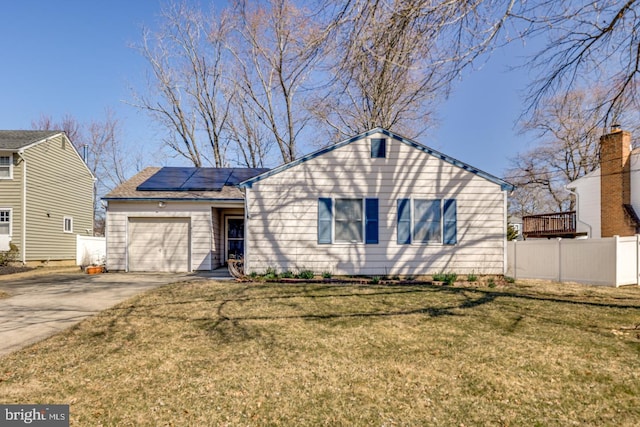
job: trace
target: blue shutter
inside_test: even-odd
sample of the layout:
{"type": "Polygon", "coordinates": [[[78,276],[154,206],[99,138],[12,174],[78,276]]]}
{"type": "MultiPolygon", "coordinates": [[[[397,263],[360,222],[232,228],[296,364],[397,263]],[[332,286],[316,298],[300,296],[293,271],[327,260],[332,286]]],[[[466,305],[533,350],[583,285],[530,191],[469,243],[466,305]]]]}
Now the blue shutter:
{"type": "Polygon", "coordinates": [[[379,213],[379,206],[378,199],[365,199],[365,216],[366,220],[365,225],[365,243],[370,244],[379,244],[379,219],[378,221],[379,213]]]}
{"type": "Polygon", "coordinates": [[[457,214],[456,199],[444,199],[443,217],[443,221],[444,235],[443,243],[449,245],[453,245],[457,243],[457,214]]]}
{"type": "Polygon", "coordinates": [[[386,139],[382,138],[372,138],[371,141],[371,158],[386,158],[386,139]]]}
{"type": "Polygon", "coordinates": [[[398,199],[397,204],[398,211],[397,224],[397,244],[411,244],[411,222],[410,199],[398,199]]]}
{"type": "Polygon", "coordinates": [[[332,198],[318,198],[318,244],[332,244],[332,198]]]}

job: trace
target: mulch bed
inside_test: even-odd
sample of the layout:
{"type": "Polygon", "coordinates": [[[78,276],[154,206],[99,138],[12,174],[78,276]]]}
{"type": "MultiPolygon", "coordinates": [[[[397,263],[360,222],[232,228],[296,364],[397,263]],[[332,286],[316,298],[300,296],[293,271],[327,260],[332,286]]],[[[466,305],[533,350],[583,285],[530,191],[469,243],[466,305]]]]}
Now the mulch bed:
{"type": "Polygon", "coordinates": [[[0,275],[4,275],[18,273],[34,270],[34,268],[32,267],[18,266],[12,266],[9,265],[5,266],[0,266],[0,275]]]}

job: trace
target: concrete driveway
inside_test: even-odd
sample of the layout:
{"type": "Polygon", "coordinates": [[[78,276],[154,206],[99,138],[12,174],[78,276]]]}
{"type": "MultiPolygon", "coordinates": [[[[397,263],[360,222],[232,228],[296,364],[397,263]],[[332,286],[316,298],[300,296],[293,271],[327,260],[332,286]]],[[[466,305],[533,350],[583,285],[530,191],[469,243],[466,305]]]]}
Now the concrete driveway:
{"type": "Polygon", "coordinates": [[[0,280],[0,290],[9,293],[11,297],[0,300],[0,356],[17,350],[25,346],[48,337],[69,327],[90,316],[115,305],[139,293],[167,284],[188,280],[212,279],[211,275],[183,273],[170,274],[138,273],[113,273],[94,275],[71,273],[42,275],[19,279],[0,280]]]}

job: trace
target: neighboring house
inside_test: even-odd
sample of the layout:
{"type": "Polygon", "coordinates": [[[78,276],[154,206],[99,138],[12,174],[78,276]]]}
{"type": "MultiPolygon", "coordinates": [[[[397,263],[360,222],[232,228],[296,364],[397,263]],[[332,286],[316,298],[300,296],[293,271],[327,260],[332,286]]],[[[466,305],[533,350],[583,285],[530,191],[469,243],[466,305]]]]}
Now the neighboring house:
{"type": "Polygon", "coordinates": [[[228,258],[244,256],[245,272],[263,272],[270,267],[278,271],[310,269],[317,273],[376,275],[411,275],[441,272],[503,274],[506,267],[506,194],[513,186],[494,176],[418,143],[383,129],[377,128],[320,150],[272,170],[199,168],[148,168],[107,195],[107,267],[111,270],[138,271],[179,271],[208,270],[223,265],[228,258]]]}
{"type": "Polygon", "coordinates": [[[0,131],[0,243],[10,240],[18,249],[20,262],[34,262],[76,260],[76,235],[93,235],[93,191],[94,177],[66,135],[60,131],[0,131]]]}
{"type": "Polygon", "coordinates": [[[576,230],[591,238],[610,237],[615,235],[624,236],[630,236],[639,233],[640,221],[637,214],[640,210],[640,149],[631,150],[631,133],[616,128],[610,133],[601,137],[601,146],[600,167],[592,172],[567,185],[567,189],[576,195],[576,230]]]}

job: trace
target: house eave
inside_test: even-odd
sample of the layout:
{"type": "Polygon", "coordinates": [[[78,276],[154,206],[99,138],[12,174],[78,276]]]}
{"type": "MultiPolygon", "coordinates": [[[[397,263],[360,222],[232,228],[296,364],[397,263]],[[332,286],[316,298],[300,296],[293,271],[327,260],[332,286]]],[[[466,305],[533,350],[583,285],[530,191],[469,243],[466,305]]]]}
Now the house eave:
{"type": "Polygon", "coordinates": [[[440,159],[448,163],[481,177],[500,186],[502,191],[513,191],[515,186],[495,176],[445,154],[419,143],[382,128],[378,127],[313,152],[291,162],[286,163],[260,175],[254,177],[238,184],[239,188],[251,188],[253,184],[288,169],[308,161],[329,152],[361,139],[366,138],[374,134],[380,133],[440,159]]]}

